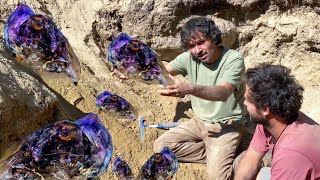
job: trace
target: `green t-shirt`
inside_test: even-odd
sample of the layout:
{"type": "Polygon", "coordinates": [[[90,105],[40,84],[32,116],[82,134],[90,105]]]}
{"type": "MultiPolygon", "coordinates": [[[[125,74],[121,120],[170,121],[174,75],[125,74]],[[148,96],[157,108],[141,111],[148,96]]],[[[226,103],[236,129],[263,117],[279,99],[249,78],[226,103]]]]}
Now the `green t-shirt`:
{"type": "Polygon", "coordinates": [[[202,85],[207,86],[214,86],[219,84],[223,82],[228,82],[233,84],[236,88],[235,92],[229,96],[226,102],[218,101],[211,101],[199,98],[191,95],[191,102],[193,110],[195,115],[203,121],[210,123],[223,122],[229,119],[233,118],[237,120],[243,119],[244,115],[246,111],[243,104],[244,99],[245,85],[242,78],[244,74],[245,70],[244,61],[242,55],[238,52],[232,49],[224,48],[223,53],[221,58],[213,64],[209,65],[205,64],[200,61],[189,52],[185,52],[176,57],[173,61],[170,62],[171,67],[178,71],[178,73],[184,76],[189,75],[189,79],[192,84],[202,85]]]}

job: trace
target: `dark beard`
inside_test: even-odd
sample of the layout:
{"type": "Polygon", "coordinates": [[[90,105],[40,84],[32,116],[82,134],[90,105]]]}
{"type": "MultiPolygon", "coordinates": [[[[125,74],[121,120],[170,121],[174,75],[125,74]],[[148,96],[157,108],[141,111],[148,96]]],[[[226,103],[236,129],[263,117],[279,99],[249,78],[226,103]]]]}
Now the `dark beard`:
{"type": "Polygon", "coordinates": [[[269,124],[267,120],[264,116],[256,117],[254,117],[250,116],[250,120],[254,123],[256,124],[267,125],[269,124]]]}

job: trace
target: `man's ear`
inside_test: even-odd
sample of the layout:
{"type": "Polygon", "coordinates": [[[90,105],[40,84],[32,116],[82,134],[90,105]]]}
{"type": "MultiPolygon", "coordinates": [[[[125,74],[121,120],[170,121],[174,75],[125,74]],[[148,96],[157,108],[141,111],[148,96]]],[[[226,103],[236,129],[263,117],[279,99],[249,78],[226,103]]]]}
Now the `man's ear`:
{"type": "Polygon", "coordinates": [[[270,108],[268,107],[265,107],[261,108],[261,110],[264,116],[266,116],[270,115],[271,111],[270,113],[270,108]]]}

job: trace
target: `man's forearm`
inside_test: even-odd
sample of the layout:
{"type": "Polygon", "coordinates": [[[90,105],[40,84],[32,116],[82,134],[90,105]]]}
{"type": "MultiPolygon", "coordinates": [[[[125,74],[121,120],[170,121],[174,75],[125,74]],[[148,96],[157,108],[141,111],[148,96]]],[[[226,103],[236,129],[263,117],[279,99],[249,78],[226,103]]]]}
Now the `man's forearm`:
{"type": "Polygon", "coordinates": [[[238,166],[240,167],[236,169],[238,170],[236,171],[234,180],[252,180],[257,173],[258,167],[256,166],[251,166],[250,162],[240,162],[238,166]]]}
{"type": "Polygon", "coordinates": [[[250,180],[254,178],[257,173],[258,169],[258,166],[264,154],[261,154],[254,151],[253,149],[249,148],[241,159],[239,163],[236,167],[235,172],[235,176],[234,180],[250,180]]]}
{"type": "Polygon", "coordinates": [[[194,85],[193,83],[192,88],[192,89],[190,92],[191,95],[204,99],[212,101],[226,101],[230,95],[226,88],[222,86],[210,86],[194,85]]]}

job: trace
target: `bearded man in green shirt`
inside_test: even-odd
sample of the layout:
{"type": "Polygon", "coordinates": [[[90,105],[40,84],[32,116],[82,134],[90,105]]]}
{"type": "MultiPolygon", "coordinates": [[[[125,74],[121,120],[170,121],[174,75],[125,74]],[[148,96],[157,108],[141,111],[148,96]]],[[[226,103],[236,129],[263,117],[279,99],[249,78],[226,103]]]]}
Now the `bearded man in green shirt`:
{"type": "Polygon", "coordinates": [[[232,166],[236,150],[240,140],[240,133],[246,111],[243,106],[245,85],[242,79],[245,71],[244,61],[242,55],[237,51],[221,46],[221,32],[212,20],[202,17],[191,19],[183,25],[181,32],[181,40],[182,46],[186,51],[178,56],[172,61],[165,66],[167,70],[176,84],[163,87],[159,90],[161,95],[167,96],[182,97],[186,95],[190,95],[192,108],[194,113],[194,117],[163,134],[155,141],[154,146],[155,152],[159,152],[164,147],[168,146],[174,151],[177,157],[180,162],[186,162],[207,163],[208,179],[230,179],[232,175],[232,166]],[[173,77],[179,74],[184,76],[188,75],[189,82],[173,77]]]}

